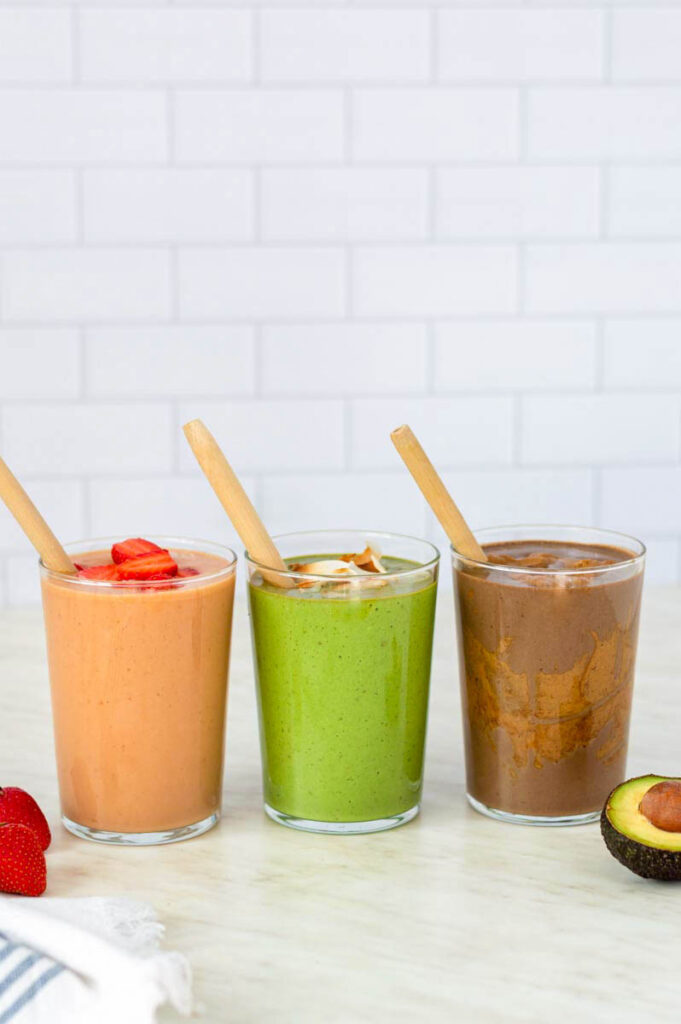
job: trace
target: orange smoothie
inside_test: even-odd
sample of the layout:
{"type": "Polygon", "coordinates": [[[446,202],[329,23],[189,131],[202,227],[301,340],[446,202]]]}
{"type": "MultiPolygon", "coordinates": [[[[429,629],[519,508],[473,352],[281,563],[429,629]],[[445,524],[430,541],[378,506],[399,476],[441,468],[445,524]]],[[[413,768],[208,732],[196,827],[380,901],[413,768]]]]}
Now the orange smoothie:
{"type": "MultiPolygon", "coordinates": [[[[220,813],[228,672],[236,561],[231,551],[216,548],[213,552],[177,548],[168,540],[167,545],[180,570],[174,579],[114,582],[67,576],[42,569],[42,586],[61,803],[66,826],[80,835],[116,842],[168,842],[202,832],[216,822],[220,813]]],[[[111,561],[108,550],[68,552],[83,569],[111,561]]]]}

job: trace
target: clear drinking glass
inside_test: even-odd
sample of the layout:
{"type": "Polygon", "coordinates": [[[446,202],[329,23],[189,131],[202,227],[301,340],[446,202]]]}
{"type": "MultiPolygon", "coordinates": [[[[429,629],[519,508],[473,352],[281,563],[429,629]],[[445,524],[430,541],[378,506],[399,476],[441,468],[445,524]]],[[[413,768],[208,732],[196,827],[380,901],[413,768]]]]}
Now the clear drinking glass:
{"type": "Polygon", "coordinates": [[[246,556],[249,575],[249,599],[258,697],[265,806],[266,813],[277,822],[302,830],[331,833],[367,833],[391,828],[411,820],[418,813],[421,794],[439,552],[431,544],[405,536],[365,531],[325,531],[291,534],[274,538],[284,559],[298,563],[363,551],[368,544],[381,555],[388,574],[338,578],[294,571],[276,572],[246,556]]]}
{"type": "MultiPolygon", "coordinates": [[[[62,816],[65,827],[79,837],[117,844],[142,845],[173,842],[203,833],[216,824],[220,816],[227,686],[236,562],[234,551],[211,543],[168,537],[148,538],[199,569],[202,574],[160,581],[99,582],[55,572],[40,565],[62,816]]],[[[108,561],[113,537],[69,544],[67,551],[75,561],[97,551],[99,563],[108,561]]]]}
{"type": "Polygon", "coordinates": [[[626,761],[645,550],[642,542],[620,534],[581,527],[522,525],[476,531],[476,538],[483,547],[504,542],[553,542],[568,546],[565,551],[617,551],[621,561],[588,568],[548,569],[482,562],[452,552],[459,652],[468,799],[477,811],[507,821],[545,825],[570,825],[597,820],[608,793],[625,778],[626,761]]]}

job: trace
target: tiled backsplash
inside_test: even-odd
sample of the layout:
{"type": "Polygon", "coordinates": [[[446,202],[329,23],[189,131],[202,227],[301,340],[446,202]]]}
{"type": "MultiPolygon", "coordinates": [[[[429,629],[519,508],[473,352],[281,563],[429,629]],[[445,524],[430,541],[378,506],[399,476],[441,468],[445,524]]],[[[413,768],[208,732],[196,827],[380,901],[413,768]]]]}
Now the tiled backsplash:
{"type": "MultiPolygon", "coordinates": [[[[681,520],[681,4],[546,2],[307,2],[31,2],[0,2],[0,449],[61,537],[158,532],[236,540],[181,436],[181,422],[202,415],[224,445],[273,531],[356,524],[441,537],[386,436],[394,425],[411,422],[474,526],[522,520],[594,523],[639,533],[650,544],[649,578],[678,581],[681,520]]],[[[18,604],[36,598],[34,562],[14,522],[0,509],[0,600],[18,604]]]]}

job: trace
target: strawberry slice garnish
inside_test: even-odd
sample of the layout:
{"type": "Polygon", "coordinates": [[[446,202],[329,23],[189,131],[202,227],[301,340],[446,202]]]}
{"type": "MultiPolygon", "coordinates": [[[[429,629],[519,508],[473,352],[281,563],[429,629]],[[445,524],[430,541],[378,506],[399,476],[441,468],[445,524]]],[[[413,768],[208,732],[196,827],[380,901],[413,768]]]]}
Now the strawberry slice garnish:
{"type": "Polygon", "coordinates": [[[0,789],[0,824],[12,823],[25,825],[33,830],[38,837],[41,849],[45,850],[49,847],[51,840],[51,833],[46,819],[38,804],[30,794],[17,787],[5,787],[0,789]]]}
{"type": "Polygon", "coordinates": [[[97,581],[114,581],[122,579],[117,565],[108,563],[110,564],[88,566],[78,571],[80,577],[97,581]]]}
{"type": "Polygon", "coordinates": [[[201,575],[200,574],[199,570],[193,567],[184,567],[179,569],[178,570],[177,577],[189,577],[201,575]]]}
{"type": "Polygon", "coordinates": [[[45,857],[38,836],[35,831],[23,824],[17,823],[0,824],[0,891],[28,896],[39,896],[45,891],[47,878],[45,857]]]}
{"type": "Polygon", "coordinates": [[[118,564],[124,561],[164,550],[154,543],[141,538],[131,538],[119,543],[112,545],[111,554],[114,563],[118,564]]]}
{"type": "Polygon", "coordinates": [[[178,568],[177,564],[168,551],[159,550],[155,552],[130,559],[120,563],[117,567],[121,579],[128,580],[138,580],[161,579],[173,577],[177,575],[178,568]]]}

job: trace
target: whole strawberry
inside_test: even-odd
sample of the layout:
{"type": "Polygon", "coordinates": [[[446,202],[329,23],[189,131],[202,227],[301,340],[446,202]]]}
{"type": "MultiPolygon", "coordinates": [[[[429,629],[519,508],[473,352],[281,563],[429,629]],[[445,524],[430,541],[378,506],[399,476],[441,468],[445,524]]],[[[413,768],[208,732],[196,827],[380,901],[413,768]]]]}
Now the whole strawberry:
{"type": "Polygon", "coordinates": [[[40,896],[46,890],[46,866],[45,857],[36,834],[32,829],[22,824],[14,823],[0,824],[0,891],[28,896],[40,896]]]}
{"type": "Polygon", "coordinates": [[[0,788],[0,823],[20,823],[30,828],[36,833],[40,846],[43,851],[49,847],[51,840],[51,833],[46,819],[40,808],[34,799],[22,789],[15,787],[0,788]]]}

